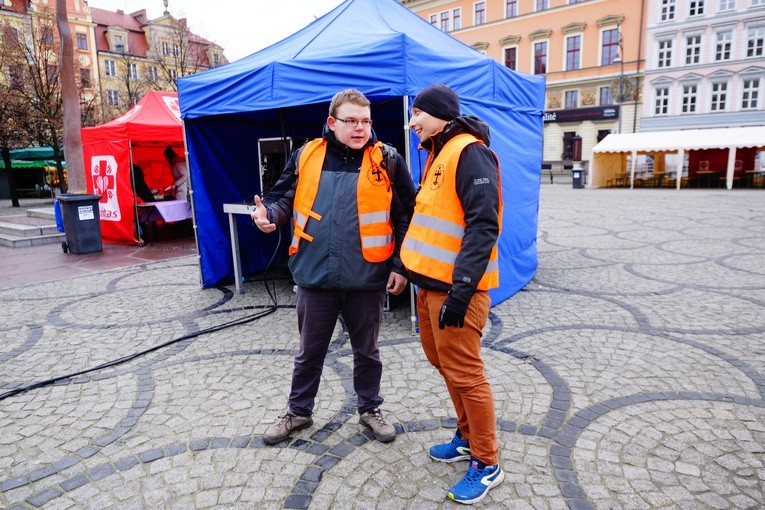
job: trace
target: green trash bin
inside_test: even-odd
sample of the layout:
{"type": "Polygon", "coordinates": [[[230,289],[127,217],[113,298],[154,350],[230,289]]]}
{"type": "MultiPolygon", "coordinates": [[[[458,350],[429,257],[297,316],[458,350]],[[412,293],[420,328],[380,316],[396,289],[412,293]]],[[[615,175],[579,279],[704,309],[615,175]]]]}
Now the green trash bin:
{"type": "Polygon", "coordinates": [[[57,197],[60,205],[66,239],[62,244],[62,250],[66,253],[82,254],[102,251],[99,207],[98,205],[101,195],[85,194],[62,194],[57,197]]]}

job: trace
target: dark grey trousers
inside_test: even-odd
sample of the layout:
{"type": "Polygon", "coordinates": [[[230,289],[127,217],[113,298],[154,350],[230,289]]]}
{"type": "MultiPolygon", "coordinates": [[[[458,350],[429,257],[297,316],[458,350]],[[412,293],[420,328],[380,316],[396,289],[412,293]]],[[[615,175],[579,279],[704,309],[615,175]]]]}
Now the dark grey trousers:
{"type": "Polygon", "coordinates": [[[290,412],[304,416],[310,416],[313,410],[325,359],[338,316],[342,314],[349,336],[354,357],[353,380],[359,415],[382,405],[383,398],[379,395],[382,367],[377,341],[381,322],[385,289],[373,291],[338,291],[298,287],[296,306],[300,336],[300,349],[294,361],[291,391],[288,403],[290,412]]]}

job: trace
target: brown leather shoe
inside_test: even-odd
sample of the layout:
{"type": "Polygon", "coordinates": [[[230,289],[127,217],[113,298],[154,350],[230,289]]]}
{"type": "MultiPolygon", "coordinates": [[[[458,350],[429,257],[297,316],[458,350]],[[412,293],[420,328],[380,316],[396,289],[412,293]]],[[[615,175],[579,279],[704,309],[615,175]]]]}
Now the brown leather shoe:
{"type": "Polygon", "coordinates": [[[367,412],[360,415],[360,422],[370,428],[371,428],[376,439],[381,442],[388,442],[393,441],[396,437],[395,427],[384,419],[381,411],[379,408],[367,412]]]}
{"type": "Polygon", "coordinates": [[[287,411],[284,415],[279,416],[277,421],[267,429],[263,436],[264,442],[270,445],[276,444],[289,436],[291,432],[306,428],[314,424],[311,416],[301,416],[287,411]]]}

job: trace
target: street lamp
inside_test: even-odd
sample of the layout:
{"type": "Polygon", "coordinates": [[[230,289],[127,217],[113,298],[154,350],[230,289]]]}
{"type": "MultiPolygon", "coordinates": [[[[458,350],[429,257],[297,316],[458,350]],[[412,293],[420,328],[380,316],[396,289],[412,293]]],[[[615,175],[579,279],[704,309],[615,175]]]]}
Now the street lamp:
{"type": "Polygon", "coordinates": [[[619,89],[619,94],[618,101],[620,106],[618,124],[618,133],[621,134],[622,130],[622,119],[623,113],[622,108],[623,104],[624,84],[624,69],[623,46],[623,40],[619,24],[617,27],[619,38],[619,55],[614,59],[614,63],[619,62],[620,64],[619,89]]]}

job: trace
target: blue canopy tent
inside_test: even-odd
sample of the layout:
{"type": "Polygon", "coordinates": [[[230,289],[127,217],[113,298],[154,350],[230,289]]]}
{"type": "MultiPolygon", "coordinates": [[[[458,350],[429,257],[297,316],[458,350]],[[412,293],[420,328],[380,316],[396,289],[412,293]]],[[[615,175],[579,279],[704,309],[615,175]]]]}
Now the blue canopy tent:
{"type": "MultiPolygon", "coordinates": [[[[219,68],[179,79],[178,90],[187,146],[203,287],[234,281],[227,219],[222,204],[249,200],[261,190],[258,139],[281,137],[300,139],[319,137],[333,94],[347,87],[359,88],[371,101],[375,132],[382,139],[410,156],[410,168],[417,183],[426,155],[417,149],[418,139],[408,133],[409,106],[420,89],[434,83],[447,83],[460,95],[463,113],[477,115],[491,125],[491,147],[499,156],[502,168],[504,204],[503,229],[499,244],[501,286],[490,293],[494,305],[511,296],[531,280],[537,267],[536,239],[542,147],[544,79],[512,71],[433,26],[394,0],[349,0],[291,36],[259,52],[219,68]]],[[[249,218],[240,215],[239,241],[241,246],[243,274],[257,273],[266,267],[276,247],[278,236],[262,234],[249,224],[249,218]]]]}

